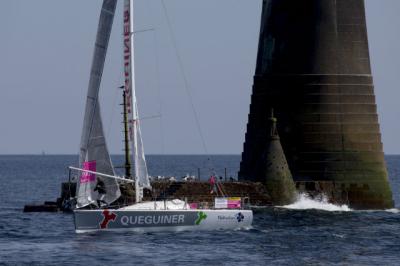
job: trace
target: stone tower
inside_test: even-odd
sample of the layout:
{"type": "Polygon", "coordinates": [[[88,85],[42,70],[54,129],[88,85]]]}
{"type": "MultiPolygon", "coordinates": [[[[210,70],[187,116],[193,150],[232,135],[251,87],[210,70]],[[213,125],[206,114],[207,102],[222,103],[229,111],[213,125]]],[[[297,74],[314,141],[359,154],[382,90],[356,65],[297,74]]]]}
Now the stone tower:
{"type": "Polygon", "coordinates": [[[275,109],[275,115],[279,121],[278,128],[282,145],[288,161],[290,169],[296,181],[330,182],[336,190],[340,189],[343,197],[355,208],[389,208],[393,206],[393,201],[385,164],[371,72],[366,23],[364,0],[263,0],[263,6],[257,63],[249,116],[239,176],[242,180],[262,181],[262,175],[256,166],[267,140],[267,118],[271,109],[275,109]]]}
{"type": "Polygon", "coordinates": [[[277,129],[277,119],[275,118],[272,109],[271,114],[268,120],[268,129],[266,143],[264,150],[256,167],[261,169],[257,169],[262,175],[264,185],[271,199],[271,203],[274,205],[287,205],[293,203],[296,199],[297,195],[295,185],[292,178],[292,175],[288,166],[286,158],[280,142],[279,135],[277,129]]]}

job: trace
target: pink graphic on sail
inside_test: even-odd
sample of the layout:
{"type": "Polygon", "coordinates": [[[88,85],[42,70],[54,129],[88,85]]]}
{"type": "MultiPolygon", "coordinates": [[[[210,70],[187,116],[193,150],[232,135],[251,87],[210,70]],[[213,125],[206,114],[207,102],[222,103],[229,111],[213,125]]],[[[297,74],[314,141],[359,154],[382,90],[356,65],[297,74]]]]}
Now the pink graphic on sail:
{"type": "MultiPolygon", "coordinates": [[[[95,174],[86,172],[82,172],[82,174],[80,178],[80,183],[86,183],[93,182],[97,179],[96,178],[95,174]]],[[[96,170],[96,161],[89,161],[87,162],[83,162],[83,170],[87,170],[95,172],[96,170]]]]}

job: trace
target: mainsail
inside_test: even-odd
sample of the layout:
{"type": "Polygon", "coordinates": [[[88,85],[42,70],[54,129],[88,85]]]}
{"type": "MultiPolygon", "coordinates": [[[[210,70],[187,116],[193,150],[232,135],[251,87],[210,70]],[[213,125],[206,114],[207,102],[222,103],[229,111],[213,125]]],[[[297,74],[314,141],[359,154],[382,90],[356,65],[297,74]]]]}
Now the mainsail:
{"type": "Polygon", "coordinates": [[[132,147],[132,160],[134,164],[135,177],[138,179],[140,187],[145,187],[149,188],[151,187],[148,175],[141,134],[139,114],[135,90],[134,52],[134,45],[133,36],[134,30],[133,23],[134,25],[133,12],[133,0],[124,0],[124,13],[123,17],[124,33],[124,72],[125,84],[124,84],[127,101],[127,109],[129,120],[129,135],[132,147]]]}
{"type": "MultiPolygon", "coordinates": [[[[104,0],[101,11],[96,39],[86,103],[84,121],[81,139],[79,163],[81,168],[110,175],[114,175],[114,170],[107,147],[104,134],[100,110],[100,106],[98,96],[109,41],[117,2],[117,0],[104,0]]],[[[96,203],[99,200],[109,204],[119,198],[121,194],[116,180],[93,175],[84,172],[78,181],[77,196],[77,207],[83,207],[92,203],[96,203]]]]}

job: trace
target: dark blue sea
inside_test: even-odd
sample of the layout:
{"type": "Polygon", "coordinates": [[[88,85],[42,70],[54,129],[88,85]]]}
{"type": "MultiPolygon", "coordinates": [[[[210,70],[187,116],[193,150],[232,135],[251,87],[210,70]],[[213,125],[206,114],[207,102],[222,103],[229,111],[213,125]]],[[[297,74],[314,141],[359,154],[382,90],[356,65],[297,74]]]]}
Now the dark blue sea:
{"type": "MultiPolygon", "coordinates": [[[[370,265],[400,265],[400,213],[398,209],[376,211],[337,211],[315,210],[295,210],[279,208],[268,208],[255,210],[254,228],[250,230],[203,232],[159,233],[144,234],[134,233],[107,233],[75,234],[72,215],[60,213],[22,213],[23,208],[26,203],[39,203],[49,200],[54,200],[60,195],[60,183],[67,180],[67,166],[76,164],[77,156],[0,156],[0,265],[192,265],[370,265]]],[[[202,156],[148,156],[149,171],[153,175],[166,175],[183,176],[187,174],[197,175],[197,168],[200,167],[203,178],[207,178],[205,168],[212,166],[222,176],[226,167],[228,176],[236,176],[240,160],[240,156],[214,156],[211,162],[202,156]]],[[[386,156],[394,197],[398,208],[400,203],[400,156],[386,156]]],[[[122,156],[114,156],[115,165],[122,164],[122,156]]]]}

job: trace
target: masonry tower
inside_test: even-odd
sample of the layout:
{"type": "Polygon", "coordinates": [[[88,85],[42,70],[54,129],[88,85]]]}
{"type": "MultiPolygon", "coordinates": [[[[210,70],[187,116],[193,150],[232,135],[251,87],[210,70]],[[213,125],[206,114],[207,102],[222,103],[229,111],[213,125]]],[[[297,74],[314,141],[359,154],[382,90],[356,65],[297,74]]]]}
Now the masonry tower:
{"type": "Polygon", "coordinates": [[[336,189],[340,189],[351,205],[356,208],[389,208],[393,206],[392,196],[385,164],[371,72],[365,13],[364,0],[263,0],[263,6],[257,63],[250,109],[239,177],[243,180],[262,181],[262,174],[256,171],[267,137],[267,119],[271,108],[275,109],[281,141],[293,178],[297,181],[316,181],[331,182],[336,189]]]}

